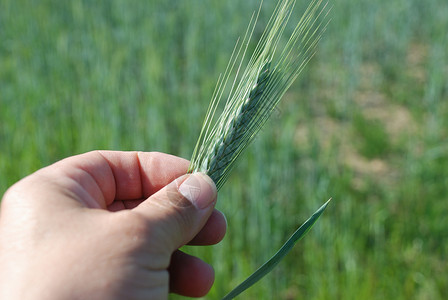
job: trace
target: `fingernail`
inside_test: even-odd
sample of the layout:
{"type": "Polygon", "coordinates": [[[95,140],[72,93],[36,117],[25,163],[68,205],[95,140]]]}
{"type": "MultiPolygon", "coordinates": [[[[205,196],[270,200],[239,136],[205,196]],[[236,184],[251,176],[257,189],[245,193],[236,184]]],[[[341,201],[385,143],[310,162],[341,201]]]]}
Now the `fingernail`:
{"type": "Polygon", "coordinates": [[[178,188],[179,192],[197,208],[200,209],[204,209],[211,205],[215,201],[217,192],[216,187],[214,183],[211,178],[206,175],[202,173],[194,173],[189,176],[178,188]]]}

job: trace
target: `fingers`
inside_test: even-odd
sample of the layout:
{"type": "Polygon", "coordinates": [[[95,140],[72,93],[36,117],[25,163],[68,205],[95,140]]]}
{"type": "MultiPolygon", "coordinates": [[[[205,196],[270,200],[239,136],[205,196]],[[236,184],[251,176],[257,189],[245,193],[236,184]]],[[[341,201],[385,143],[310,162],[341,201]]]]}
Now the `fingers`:
{"type": "Polygon", "coordinates": [[[191,245],[213,245],[219,243],[224,237],[226,232],[227,226],[227,222],[224,214],[219,211],[215,209],[209,218],[204,226],[199,232],[188,244],[191,245]]]}
{"type": "Polygon", "coordinates": [[[128,152],[106,151],[99,151],[110,167],[114,175],[116,188],[115,200],[129,200],[146,198],[156,192],[176,178],[186,173],[188,166],[188,161],[178,157],[167,154],[156,152],[128,152]]]}
{"type": "Polygon", "coordinates": [[[129,152],[107,151],[99,151],[111,169],[115,179],[116,191],[115,200],[122,200],[143,199],[148,197],[180,176],[186,173],[189,163],[187,160],[167,154],[156,152],[129,152]]]}
{"type": "Polygon", "coordinates": [[[181,251],[177,251],[172,254],[169,270],[170,282],[170,292],[176,293],[188,297],[201,297],[207,294],[214,282],[214,272],[212,267],[198,258],[189,255],[181,251]]]}
{"type": "Polygon", "coordinates": [[[155,234],[154,239],[168,251],[172,252],[193,239],[203,227],[212,213],[216,202],[217,193],[216,188],[212,180],[206,175],[199,173],[184,175],[177,179],[153,195],[136,207],[133,211],[142,215],[148,220],[149,224],[158,223],[158,230],[155,234]]]}
{"type": "Polygon", "coordinates": [[[138,156],[141,168],[143,174],[142,178],[143,196],[145,199],[167,185],[174,180],[182,175],[186,174],[189,164],[188,160],[175,156],[163,153],[155,152],[148,153],[144,152],[138,152],[138,156]]]}
{"type": "Polygon", "coordinates": [[[126,209],[132,209],[136,207],[145,200],[125,200],[123,201],[115,201],[108,206],[107,209],[112,212],[115,212],[126,209]]]}
{"type": "MultiPolygon", "coordinates": [[[[105,208],[112,204],[114,200],[132,200],[145,199],[181,175],[186,173],[188,166],[188,161],[184,159],[163,153],[153,152],[146,153],[140,152],[98,151],[94,151],[67,158],[37,172],[37,176],[43,175],[59,184],[80,201],[90,207],[100,207],[105,208]],[[93,199],[97,203],[91,203],[93,199]]],[[[110,210],[118,210],[119,205],[110,210]]]]}

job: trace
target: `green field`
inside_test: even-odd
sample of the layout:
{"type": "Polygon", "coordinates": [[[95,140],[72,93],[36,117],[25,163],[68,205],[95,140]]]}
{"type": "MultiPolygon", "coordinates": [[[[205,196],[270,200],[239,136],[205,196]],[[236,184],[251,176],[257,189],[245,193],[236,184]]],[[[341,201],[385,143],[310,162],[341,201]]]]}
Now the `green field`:
{"type": "MultiPolygon", "coordinates": [[[[245,278],[276,251],[297,226],[331,196],[334,200],[314,228],[270,275],[248,291],[240,299],[445,299],[448,290],[448,0],[339,0],[332,2],[331,22],[315,57],[285,97],[270,121],[244,155],[220,194],[218,206],[228,217],[228,233],[222,244],[202,249],[188,248],[215,266],[216,282],[207,299],[218,299],[245,278]]],[[[190,159],[218,74],[223,72],[237,38],[244,33],[252,12],[258,8],[259,0],[249,0],[49,1],[0,0],[0,195],[14,182],[39,168],[65,157],[95,149],[162,151],[190,159]]],[[[265,0],[255,36],[259,36],[275,4],[276,0],[265,0]]],[[[293,18],[297,22],[307,2],[299,0],[293,18]]]]}

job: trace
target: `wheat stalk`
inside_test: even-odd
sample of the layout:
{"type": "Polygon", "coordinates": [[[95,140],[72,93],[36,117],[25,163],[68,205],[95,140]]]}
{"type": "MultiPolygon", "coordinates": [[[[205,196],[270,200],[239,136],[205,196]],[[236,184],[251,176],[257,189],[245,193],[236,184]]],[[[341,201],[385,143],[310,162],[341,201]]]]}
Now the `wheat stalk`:
{"type": "MultiPolygon", "coordinates": [[[[314,54],[316,46],[320,39],[326,27],[321,18],[328,15],[329,10],[323,0],[312,0],[287,42],[280,52],[280,42],[296,1],[292,0],[280,0],[243,73],[239,76],[247,50],[260,10],[252,17],[245,35],[241,43],[237,42],[224,75],[220,76],[216,87],[197,143],[193,155],[188,172],[204,172],[212,178],[219,190],[225,182],[236,160],[265,123],[284,94],[304,68],[314,54]],[[236,73],[223,111],[217,120],[213,123],[217,107],[222,98],[231,74],[236,67],[236,73]],[[235,65],[240,58],[240,64],[235,65]]],[[[275,255],[250,276],[222,299],[232,299],[240,294],[270,272],[315,223],[327,206],[327,202],[291,236],[275,255]]]]}
{"type": "Polygon", "coordinates": [[[296,2],[295,0],[280,0],[277,5],[244,71],[240,74],[249,43],[257,21],[260,10],[252,16],[247,30],[241,42],[237,42],[226,70],[219,79],[214,93],[197,143],[190,163],[189,172],[203,172],[209,175],[214,181],[219,190],[225,182],[236,160],[266,122],[286,91],[301,72],[315,53],[315,49],[326,27],[322,20],[328,15],[328,5],[321,0],[312,0],[287,42],[280,51],[281,38],[289,20],[296,2]],[[222,113],[213,125],[214,117],[218,105],[221,101],[231,75],[236,68],[235,75],[222,113]]]}

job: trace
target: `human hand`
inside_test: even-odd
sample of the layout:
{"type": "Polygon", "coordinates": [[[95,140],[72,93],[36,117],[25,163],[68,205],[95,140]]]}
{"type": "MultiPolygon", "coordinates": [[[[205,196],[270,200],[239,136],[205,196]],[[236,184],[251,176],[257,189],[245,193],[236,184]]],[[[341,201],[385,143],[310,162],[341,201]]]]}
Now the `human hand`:
{"type": "Polygon", "coordinates": [[[167,299],[169,291],[191,297],[203,296],[209,291],[214,279],[213,268],[199,259],[181,252],[178,248],[188,243],[195,245],[208,245],[218,243],[225,235],[226,223],[224,216],[214,208],[216,201],[216,189],[210,178],[202,174],[185,175],[189,162],[170,155],[159,153],[95,151],[65,159],[40,170],[16,183],[4,195],[0,212],[0,299],[167,299]]]}

